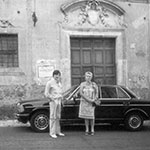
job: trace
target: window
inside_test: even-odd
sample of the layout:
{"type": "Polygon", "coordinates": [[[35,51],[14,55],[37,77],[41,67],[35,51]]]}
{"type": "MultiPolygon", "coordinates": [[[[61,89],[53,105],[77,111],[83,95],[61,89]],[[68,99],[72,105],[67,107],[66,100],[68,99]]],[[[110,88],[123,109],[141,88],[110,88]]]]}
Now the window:
{"type": "Polygon", "coordinates": [[[116,89],[115,87],[101,87],[102,97],[103,98],[117,98],[117,94],[116,89]]]}
{"type": "Polygon", "coordinates": [[[129,97],[122,89],[118,88],[118,97],[121,98],[129,98],[129,97]]]}
{"type": "Polygon", "coordinates": [[[0,67],[8,68],[11,67],[18,67],[18,36],[15,34],[0,34],[0,67]]]}

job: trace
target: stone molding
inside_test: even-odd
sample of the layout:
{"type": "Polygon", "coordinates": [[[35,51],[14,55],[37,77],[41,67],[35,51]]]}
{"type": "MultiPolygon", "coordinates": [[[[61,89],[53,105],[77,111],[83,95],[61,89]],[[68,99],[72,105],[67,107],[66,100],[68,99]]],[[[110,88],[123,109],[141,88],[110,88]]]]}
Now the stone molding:
{"type": "Polygon", "coordinates": [[[84,6],[91,1],[95,1],[103,6],[109,8],[107,9],[111,9],[115,12],[120,16],[124,14],[125,13],[125,9],[124,11],[121,7],[110,1],[102,0],[87,0],[89,1],[85,0],[74,0],[76,1],[69,2],[62,5],[61,4],[61,8],[60,8],[63,13],[66,14],[70,11],[75,10],[73,9],[78,9],[80,7],[84,6]]]}
{"type": "Polygon", "coordinates": [[[64,26],[68,26],[78,28],[82,27],[85,28],[126,28],[127,26],[125,22],[124,24],[124,15],[125,11],[122,8],[115,4],[111,2],[103,0],[87,0],[89,1],[83,0],[76,0],[76,1],[66,4],[62,5],[61,8],[62,11],[64,15],[64,19],[62,23],[64,26]]]}

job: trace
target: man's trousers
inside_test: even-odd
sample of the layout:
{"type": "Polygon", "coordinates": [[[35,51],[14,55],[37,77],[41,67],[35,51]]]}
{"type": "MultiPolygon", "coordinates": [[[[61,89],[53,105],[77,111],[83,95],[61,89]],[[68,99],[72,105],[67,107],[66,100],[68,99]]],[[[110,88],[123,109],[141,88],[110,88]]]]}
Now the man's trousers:
{"type": "Polygon", "coordinates": [[[49,104],[50,108],[50,114],[49,127],[49,131],[50,135],[52,135],[59,134],[60,132],[60,124],[61,110],[61,100],[59,99],[55,99],[55,100],[50,102],[49,104]]]}

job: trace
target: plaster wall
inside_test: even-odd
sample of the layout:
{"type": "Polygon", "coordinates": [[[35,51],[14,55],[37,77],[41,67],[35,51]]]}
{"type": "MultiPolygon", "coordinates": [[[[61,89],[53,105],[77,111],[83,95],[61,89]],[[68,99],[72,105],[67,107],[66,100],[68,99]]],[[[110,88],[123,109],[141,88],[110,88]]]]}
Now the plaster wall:
{"type": "MultiPolygon", "coordinates": [[[[148,36],[149,30],[149,4],[145,3],[132,3],[124,1],[119,1],[115,1],[115,3],[125,10],[124,19],[126,26],[123,31],[116,31],[119,36],[115,36],[119,39],[115,41],[119,44],[116,46],[122,48],[116,48],[117,82],[118,84],[122,84],[127,86],[132,89],[140,96],[148,98],[149,96],[149,51],[149,40],[148,36]]],[[[63,13],[60,10],[61,5],[69,1],[63,0],[61,2],[58,0],[52,1],[49,3],[44,4],[43,1],[37,0],[37,7],[36,9],[39,19],[35,28],[33,32],[33,42],[34,40],[33,49],[34,52],[37,48],[38,53],[34,54],[33,63],[33,67],[39,59],[47,60],[51,60],[55,61],[55,67],[62,70],[63,76],[63,82],[66,83],[67,88],[71,85],[70,66],[70,43],[69,39],[71,35],[80,36],[89,36],[94,35],[113,36],[117,35],[115,31],[109,30],[105,31],[100,29],[96,30],[84,31],[84,28],[82,31],[67,27],[62,25],[64,17],[63,13]],[[41,11],[44,6],[46,12],[52,17],[46,17],[45,13],[41,11]]]]}
{"type": "Polygon", "coordinates": [[[116,50],[117,82],[119,84],[126,85],[133,90],[140,96],[144,98],[150,98],[149,92],[150,68],[149,69],[150,61],[150,43],[150,22],[150,4],[144,3],[134,3],[118,0],[112,1],[125,10],[124,17],[125,27],[121,29],[120,28],[112,29],[104,29],[94,28],[78,29],[71,27],[71,28],[64,24],[64,15],[60,9],[61,5],[70,2],[67,0],[12,0],[0,0],[0,20],[9,20],[15,27],[0,28],[0,33],[18,33],[19,68],[0,68],[0,82],[1,88],[0,90],[2,94],[1,101],[14,101],[17,99],[23,99],[31,97],[43,97],[44,85],[51,75],[53,69],[60,69],[62,73],[64,88],[65,91],[71,84],[70,63],[70,36],[93,36],[116,37],[116,50]],[[32,19],[33,12],[35,12],[37,19],[34,27],[33,17],[32,19]],[[42,72],[47,71],[47,76],[42,72]],[[45,70],[41,67],[45,65],[45,70]],[[10,95],[16,95],[12,98],[10,95]],[[41,73],[39,69],[43,69],[41,73]],[[7,93],[2,91],[8,91],[7,93]],[[12,94],[14,93],[20,93],[18,94],[12,94]]]}
{"type": "Polygon", "coordinates": [[[125,33],[126,45],[125,49],[127,60],[128,76],[127,81],[127,85],[133,90],[140,96],[144,98],[148,98],[149,96],[149,49],[149,27],[150,29],[149,22],[149,6],[148,4],[134,3],[124,2],[126,3],[120,3],[119,5],[126,11],[125,20],[128,26],[125,33]]]}

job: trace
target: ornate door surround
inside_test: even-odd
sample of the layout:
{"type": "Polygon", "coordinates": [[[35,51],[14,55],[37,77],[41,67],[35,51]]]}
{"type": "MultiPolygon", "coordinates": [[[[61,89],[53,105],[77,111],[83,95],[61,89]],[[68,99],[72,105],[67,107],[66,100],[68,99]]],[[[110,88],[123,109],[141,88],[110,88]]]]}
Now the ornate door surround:
{"type": "Polygon", "coordinates": [[[62,70],[65,70],[64,75],[67,78],[63,80],[67,85],[71,85],[71,48],[70,41],[71,37],[78,37],[82,38],[86,37],[95,37],[110,38],[114,38],[115,40],[115,53],[116,75],[116,82],[117,84],[126,85],[127,75],[127,61],[125,49],[125,37],[124,32],[126,28],[126,24],[124,22],[124,15],[125,11],[122,8],[111,2],[103,0],[89,0],[91,1],[83,0],[77,0],[73,2],[65,4],[61,6],[61,11],[63,12],[64,16],[63,21],[59,23],[59,31],[60,51],[61,55],[60,59],[60,63],[62,67],[62,70]]]}

